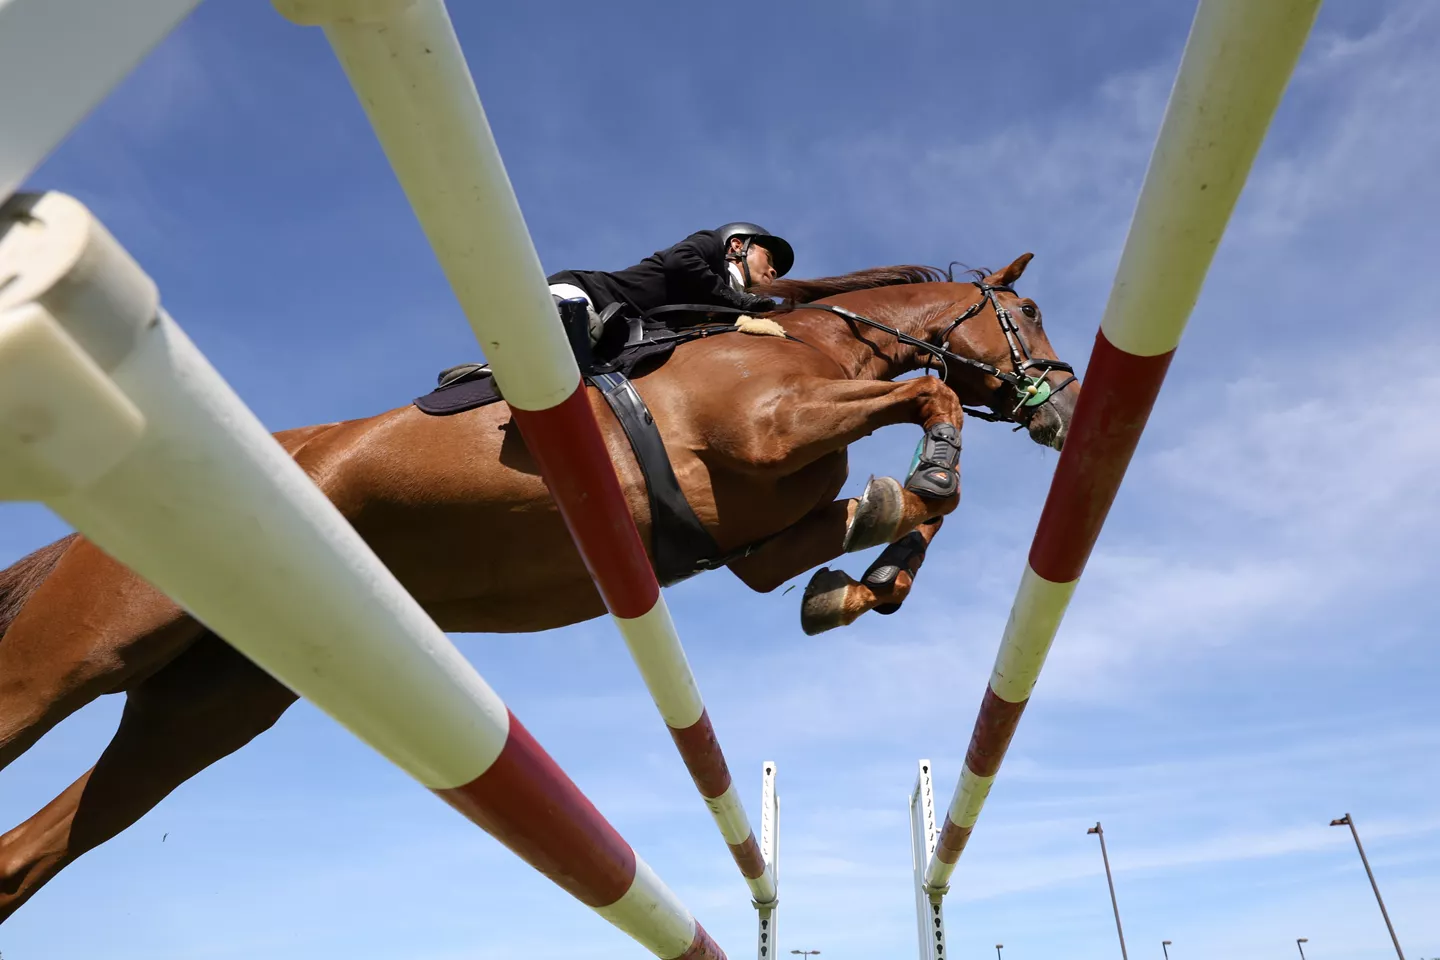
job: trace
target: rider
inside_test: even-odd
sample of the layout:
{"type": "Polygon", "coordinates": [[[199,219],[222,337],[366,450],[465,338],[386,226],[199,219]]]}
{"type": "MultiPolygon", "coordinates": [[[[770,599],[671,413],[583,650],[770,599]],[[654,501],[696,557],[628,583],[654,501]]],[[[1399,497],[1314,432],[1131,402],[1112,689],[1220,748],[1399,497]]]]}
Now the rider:
{"type": "Polygon", "coordinates": [[[550,290],[557,300],[584,299],[588,305],[592,343],[600,337],[600,313],[615,303],[642,314],[656,307],[679,304],[731,307],[761,314],[779,308],[775,300],[749,292],[749,288],[784,276],[793,265],[794,255],[791,244],[754,223],[732,222],[714,230],[702,230],[628,268],[614,272],[567,270],[549,276],[550,290]]]}

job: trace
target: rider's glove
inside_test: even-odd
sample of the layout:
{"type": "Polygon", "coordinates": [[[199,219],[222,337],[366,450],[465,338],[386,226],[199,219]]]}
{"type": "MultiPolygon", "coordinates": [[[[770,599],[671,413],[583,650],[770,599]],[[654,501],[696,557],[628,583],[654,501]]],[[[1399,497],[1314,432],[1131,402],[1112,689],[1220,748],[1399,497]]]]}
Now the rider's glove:
{"type": "Polygon", "coordinates": [[[766,297],[742,292],[740,308],[757,313],[766,313],[776,311],[780,305],[774,300],[766,297]]]}

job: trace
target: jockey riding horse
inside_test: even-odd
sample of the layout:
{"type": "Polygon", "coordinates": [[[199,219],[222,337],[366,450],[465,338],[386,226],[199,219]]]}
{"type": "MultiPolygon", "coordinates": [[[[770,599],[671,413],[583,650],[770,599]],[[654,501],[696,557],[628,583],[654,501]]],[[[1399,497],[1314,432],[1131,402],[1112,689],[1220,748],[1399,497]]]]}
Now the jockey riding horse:
{"type": "MultiPolygon", "coordinates": [[[[784,276],[795,262],[791,244],[752,222],[732,222],[714,230],[697,231],[675,245],[655,253],[631,267],[616,272],[565,270],[547,278],[556,300],[583,299],[594,317],[619,303],[642,315],[657,307],[682,303],[734,308],[760,314],[778,309],[776,301],[746,291],[751,287],[784,276]]],[[[592,330],[592,338],[598,339],[598,331],[592,330]]]]}
{"type": "MultiPolygon", "coordinates": [[[[787,241],[752,222],[732,222],[714,230],[697,231],[673,246],[657,252],[633,266],[614,272],[575,270],[560,271],[546,278],[566,325],[584,324],[591,344],[598,342],[610,317],[621,311],[640,318],[658,308],[683,303],[759,314],[778,310],[780,303],[749,290],[772,282],[788,273],[794,262],[794,250],[787,241]]],[[[925,498],[946,499],[958,490],[959,431],[946,423],[932,427],[922,441],[905,487],[925,498]]]]}

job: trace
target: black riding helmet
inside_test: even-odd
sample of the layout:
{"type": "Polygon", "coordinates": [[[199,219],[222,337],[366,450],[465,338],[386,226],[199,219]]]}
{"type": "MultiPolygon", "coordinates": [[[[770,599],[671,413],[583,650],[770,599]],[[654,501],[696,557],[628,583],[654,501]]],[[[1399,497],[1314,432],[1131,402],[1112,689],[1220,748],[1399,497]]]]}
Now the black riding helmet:
{"type": "Polygon", "coordinates": [[[718,228],[717,232],[720,236],[722,244],[727,250],[727,260],[733,257],[728,251],[730,239],[741,238],[745,241],[739,258],[742,262],[752,244],[763,247],[770,253],[777,277],[782,277],[792,268],[794,261],[794,253],[790,244],[782,238],[774,235],[759,225],[747,222],[732,222],[718,228]]]}

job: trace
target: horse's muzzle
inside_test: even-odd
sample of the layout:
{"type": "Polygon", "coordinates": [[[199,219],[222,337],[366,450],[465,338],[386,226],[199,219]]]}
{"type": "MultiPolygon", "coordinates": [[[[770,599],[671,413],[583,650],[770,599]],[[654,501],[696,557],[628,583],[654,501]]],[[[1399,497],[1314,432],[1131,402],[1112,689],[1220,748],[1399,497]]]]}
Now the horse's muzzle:
{"type": "Polygon", "coordinates": [[[1028,432],[1033,441],[1043,446],[1049,447],[1058,451],[1062,449],[1069,427],[1069,414],[1074,405],[1067,405],[1062,409],[1051,403],[1039,408],[1026,424],[1028,432]]]}

